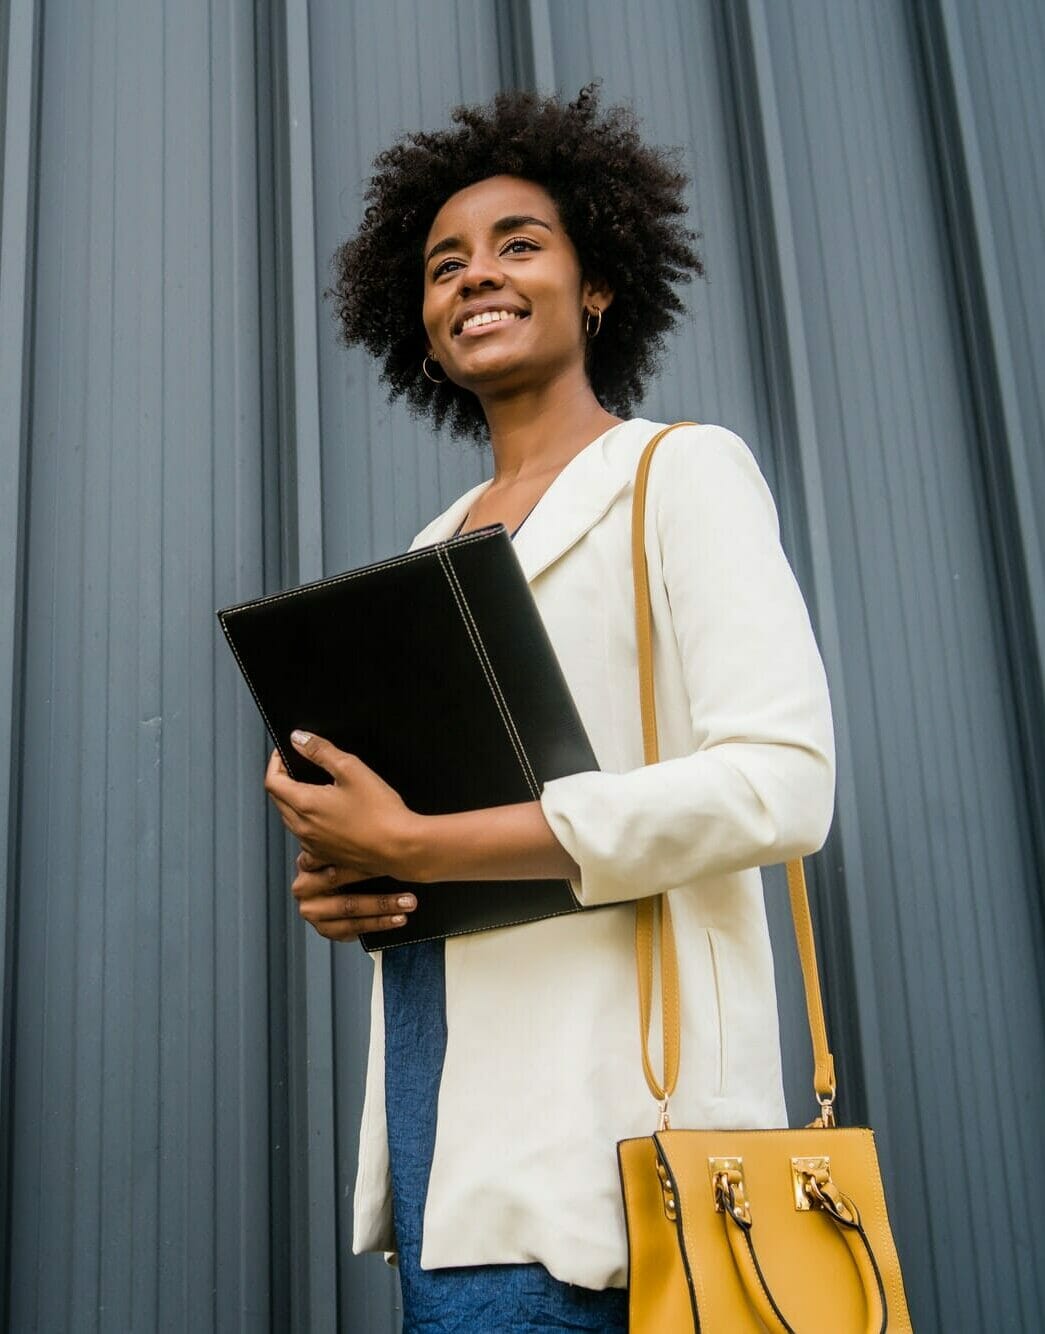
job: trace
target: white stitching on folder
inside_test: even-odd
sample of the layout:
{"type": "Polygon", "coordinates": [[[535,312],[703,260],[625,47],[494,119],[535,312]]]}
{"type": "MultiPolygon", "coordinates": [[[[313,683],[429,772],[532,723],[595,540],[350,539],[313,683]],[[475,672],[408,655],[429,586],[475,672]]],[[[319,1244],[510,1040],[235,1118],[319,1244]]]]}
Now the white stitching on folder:
{"type": "MultiPolygon", "coordinates": [[[[450,582],[451,588],[465,621],[465,627],[480,658],[480,662],[494,698],[524,771],[524,776],[529,786],[534,800],[540,800],[540,787],[507,702],[502,692],[484,643],[448,552],[439,550],[440,563],[450,582]]],[[[576,909],[581,909],[582,905],[574,893],[569,879],[564,879],[565,884],[576,909]]],[[[501,925],[513,925],[541,918],[526,918],[501,925]]],[[[557,916],[574,910],[566,909],[558,913],[548,914],[544,916],[557,916]]]]}
{"type": "Polygon", "coordinates": [[[219,620],[224,634],[252,694],[259,711],[280,755],[286,769],[289,774],[291,769],[286,756],[280,744],[275,731],[265,711],[254,685],[240,656],[226,624],[223,616],[219,615],[219,620]]]}
{"type": "MultiPolygon", "coordinates": [[[[455,932],[454,937],[480,933],[490,930],[498,930],[516,925],[528,924],[564,915],[575,915],[576,908],[563,908],[550,913],[543,913],[491,926],[474,927],[455,932]]],[[[395,941],[380,947],[382,950],[403,947],[432,940],[447,939],[442,934],[433,936],[418,937],[405,941],[395,941]]],[[[359,937],[361,942],[386,934],[382,932],[368,932],[359,937]]],[[[595,905],[601,907],[620,906],[616,904],[595,905]]],[[[577,901],[570,888],[571,897],[577,901]]],[[[373,952],[366,944],[367,952],[373,952]]],[[[581,909],[581,905],[577,903],[577,908],[581,909]]],[[[569,881],[563,882],[569,886],[569,881]]]]}
{"type": "MultiPolygon", "coordinates": [[[[466,597],[448,555],[441,549],[436,553],[458,607],[462,620],[512,744],[534,798],[539,800],[539,790],[533,770],[496,677],[466,597]]],[[[504,928],[574,913],[575,908],[564,908],[551,913],[541,913],[499,924],[496,928],[485,926],[459,931],[455,935],[477,934],[487,930],[504,928]]],[[[392,942],[382,945],[383,950],[444,938],[441,936],[412,937],[410,941],[392,942]]],[[[564,880],[577,909],[581,906],[574,895],[569,880],[564,880]]],[[[369,941],[376,933],[365,933],[369,941]]]]}
{"type": "Polygon", "coordinates": [[[471,625],[477,643],[488,670],[488,678],[503,706],[514,737],[518,744],[518,751],[525,765],[525,775],[535,799],[539,799],[539,784],[506,699],[502,691],[480,631],[450,556],[447,552],[441,561],[451,576],[460,596],[460,601],[471,625]]]}
{"type": "Polygon", "coordinates": [[[475,637],[488,670],[488,678],[502,703],[526,770],[525,775],[535,799],[539,799],[540,788],[520,734],[500,685],[487,650],[454,566],[447,553],[444,562],[444,568],[448,569],[459,592],[461,602],[473,629],[475,637]]]}
{"type": "Polygon", "coordinates": [[[539,799],[539,790],[531,767],[487,655],[477,628],[454,570],[443,550],[438,550],[437,554],[441,567],[446,575],[451,592],[457,604],[464,625],[511,743],[518,759],[523,776],[535,800],[539,799]]]}
{"type": "Polygon", "coordinates": [[[430,558],[433,551],[437,553],[446,546],[451,544],[455,547],[490,539],[496,535],[487,530],[477,530],[470,534],[450,539],[359,569],[315,581],[296,588],[265,596],[218,612],[220,618],[292,597],[306,590],[313,590],[336,585],[353,579],[375,574],[419,559],[430,558]]]}

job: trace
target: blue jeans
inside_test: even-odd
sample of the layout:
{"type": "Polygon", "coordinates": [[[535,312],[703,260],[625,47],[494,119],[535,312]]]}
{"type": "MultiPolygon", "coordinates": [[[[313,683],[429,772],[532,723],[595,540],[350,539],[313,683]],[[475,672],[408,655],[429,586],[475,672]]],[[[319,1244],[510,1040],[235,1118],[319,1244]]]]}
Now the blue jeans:
{"type": "Polygon", "coordinates": [[[596,1291],[560,1282],[541,1264],[500,1264],[424,1271],[420,1267],[423,1215],[435,1139],[437,1099],[446,1043],[444,943],[437,940],[386,950],[382,958],[386,1038],[386,1096],[394,1217],[403,1302],[404,1334],[560,1334],[564,1331],[589,1331],[593,1334],[627,1334],[627,1293],[618,1289],[596,1291]]]}

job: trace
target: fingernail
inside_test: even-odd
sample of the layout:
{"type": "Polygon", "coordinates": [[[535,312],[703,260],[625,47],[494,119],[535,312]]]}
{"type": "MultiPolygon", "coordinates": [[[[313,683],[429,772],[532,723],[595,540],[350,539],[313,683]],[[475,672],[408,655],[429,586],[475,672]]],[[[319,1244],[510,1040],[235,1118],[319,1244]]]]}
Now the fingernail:
{"type": "Polygon", "coordinates": [[[402,915],[396,915],[391,918],[393,923],[397,925],[401,925],[405,923],[406,917],[402,915]]]}
{"type": "Polygon", "coordinates": [[[398,906],[405,908],[412,908],[416,905],[416,901],[413,896],[405,895],[397,899],[398,906]]]}
{"type": "Polygon", "coordinates": [[[312,738],[312,734],[306,731],[298,730],[294,730],[291,734],[291,738],[294,744],[300,746],[306,745],[312,738]]]}

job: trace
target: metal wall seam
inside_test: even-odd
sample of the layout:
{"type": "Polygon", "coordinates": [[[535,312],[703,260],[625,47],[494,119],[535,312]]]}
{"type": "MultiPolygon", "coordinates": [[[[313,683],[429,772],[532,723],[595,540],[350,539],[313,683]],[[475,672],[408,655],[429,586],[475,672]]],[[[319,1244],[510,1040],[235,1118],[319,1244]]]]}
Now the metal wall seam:
{"type": "Polygon", "coordinates": [[[499,0],[496,13],[498,35],[500,88],[547,92],[555,92],[554,41],[549,0],[528,0],[520,6],[513,0],[499,0]]]}
{"type": "MultiPolygon", "coordinates": [[[[289,263],[292,340],[291,405],[292,439],[286,442],[293,472],[293,534],[294,580],[306,581],[321,577],[323,563],[317,287],[312,125],[312,83],[307,0],[285,0],[286,97],[290,239],[289,263]]],[[[304,1158],[307,1236],[294,1238],[297,1257],[307,1256],[307,1288],[296,1293],[294,1327],[310,1334],[337,1329],[337,1241],[332,961],[330,944],[313,932],[291,932],[291,1006],[303,1005],[304,1013],[290,1031],[304,1034],[303,1050],[291,1051],[291,1077],[299,1092],[291,1107],[292,1141],[304,1158]],[[303,1094],[304,1124],[297,1124],[303,1094]]]]}
{"type": "Polygon", "coordinates": [[[528,11],[530,46],[534,89],[544,92],[551,92],[556,89],[554,51],[549,0],[529,0],[528,11]]]}
{"type": "Polygon", "coordinates": [[[853,945],[871,938],[849,742],[844,663],[837,611],[812,387],[769,35],[762,0],[744,0],[724,7],[726,37],[732,68],[745,189],[748,195],[758,297],[765,332],[763,339],[779,475],[791,479],[781,498],[798,497],[800,513],[781,513],[793,549],[805,547],[804,574],[831,689],[838,764],[836,812],[831,839],[845,874],[824,872],[824,858],[814,865],[813,886],[832,1038],[846,1119],[870,1119],[883,1137],[888,1125],[875,981],[868,952],[853,945]]]}
{"type": "Polygon", "coordinates": [[[929,105],[933,117],[941,181],[953,252],[953,269],[969,366],[972,398],[984,474],[990,523],[1001,576],[999,583],[1026,780],[1027,830],[1039,872],[1045,874],[1045,762],[1036,741],[1045,731],[1045,546],[1028,465],[1028,444],[1023,427],[987,191],[959,21],[953,0],[920,0],[915,9],[919,21],[929,105]]]}
{"type": "MultiPolygon", "coordinates": [[[[4,83],[2,199],[0,203],[0,423],[0,597],[0,1214],[4,1237],[9,1237],[9,1164],[10,1018],[9,929],[14,913],[18,786],[16,771],[21,743],[19,717],[25,495],[29,458],[29,391],[31,376],[32,303],[29,298],[34,260],[36,192],[36,152],[39,67],[39,6],[36,0],[10,0],[4,53],[7,61],[4,83]]],[[[0,1311],[5,1312],[9,1293],[7,1241],[0,1248],[0,1311]]]]}

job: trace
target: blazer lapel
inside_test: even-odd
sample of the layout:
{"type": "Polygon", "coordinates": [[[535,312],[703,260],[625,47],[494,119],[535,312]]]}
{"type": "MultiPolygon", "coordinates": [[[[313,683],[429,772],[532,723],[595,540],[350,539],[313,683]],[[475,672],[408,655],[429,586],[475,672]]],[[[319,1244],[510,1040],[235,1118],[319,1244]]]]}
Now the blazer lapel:
{"type": "Polygon", "coordinates": [[[632,480],[631,464],[623,465],[619,450],[611,455],[607,450],[608,438],[625,428],[623,423],[581,450],[556,477],[518,532],[513,545],[528,581],[532,581],[565,553],[598,522],[621,492],[632,480]]]}
{"type": "Polygon", "coordinates": [[[477,485],[453,502],[450,507],[439,515],[417,534],[408,548],[411,551],[452,537],[478,495],[490,484],[488,480],[477,485]]]}
{"type": "MultiPolygon", "coordinates": [[[[631,423],[625,422],[607,432],[580,451],[559,473],[520,528],[512,544],[528,581],[532,581],[574,545],[603,516],[620,493],[633,480],[634,462],[628,449],[607,448],[631,423]]],[[[450,538],[482,491],[489,485],[488,481],[479,484],[457,500],[418,534],[411,545],[411,550],[450,538]]]]}

